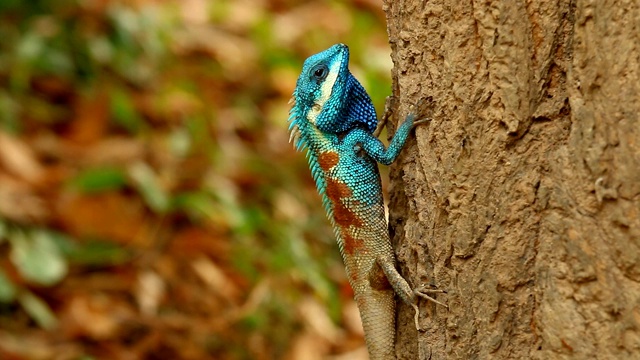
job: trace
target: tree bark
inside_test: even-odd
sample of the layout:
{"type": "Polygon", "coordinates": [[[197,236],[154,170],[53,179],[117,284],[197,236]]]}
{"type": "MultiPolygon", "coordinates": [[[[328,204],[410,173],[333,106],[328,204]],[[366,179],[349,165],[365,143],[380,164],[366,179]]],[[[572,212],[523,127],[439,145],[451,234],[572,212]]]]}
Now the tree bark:
{"type": "Polygon", "coordinates": [[[390,225],[400,269],[413,286],[429,282],[449,292],[437,298],[448,303],[450,310],[421,302],[423,332],[416,333],[410,307],[399,305],[397,347],[398,359],[613,359],[640,358],[640,83],[640,6],[637,1],[537,0],[525,1],[385,0],[393,62],[392,123],[397,124],[420,99],[432,97],[431,122],[416,129],[416,140],[411,140],[391,172],[390,225]]]}

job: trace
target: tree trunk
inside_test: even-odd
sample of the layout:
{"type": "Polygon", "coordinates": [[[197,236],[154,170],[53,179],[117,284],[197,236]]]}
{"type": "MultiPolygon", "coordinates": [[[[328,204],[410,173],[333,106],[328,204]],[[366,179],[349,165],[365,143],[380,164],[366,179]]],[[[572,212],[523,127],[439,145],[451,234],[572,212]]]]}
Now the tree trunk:
{"type": "Polygon", "coordinates": [[[399,305],[397,347],[398,359],[611,359],[640,358],[640,72],[640,6],[637,1],[535,0],[527,1],[387,0],[385,6],[394,64],[393,75],[392,123],[397,124],[420,99],[432,97],[431,122],[416,129],[416,140],[411,140],[391,172],[390,226],[400,269],[413,286],[430,282],[449,293],[437,296],[451,307],[447,310],[422,301],[420,322],[426,331],[416,334],[411,307],[399,305]]]}

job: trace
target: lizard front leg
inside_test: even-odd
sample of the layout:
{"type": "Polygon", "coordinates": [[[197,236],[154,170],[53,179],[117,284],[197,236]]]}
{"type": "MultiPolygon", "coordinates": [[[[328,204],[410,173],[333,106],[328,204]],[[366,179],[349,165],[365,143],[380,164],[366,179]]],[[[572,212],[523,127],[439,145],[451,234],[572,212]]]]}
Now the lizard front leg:
{"type": "MultiPolygon", "coordinates": [[[[411,106],[411,111],[409,116],[413,122],[412,126],[413,128],[431,121],[431,118],[424,114],[432,112],[426,110],[430,106],[432,102],[432,98],[428,97],[420,100],[417,106],[411,106]],[[414,119],[417,115],[418,119],[414,119]],[[418,115],[415,114],[422,114],[418,115]]],[[[392,113],[391,107],[391,103],[393,100],[393,96],[386,96],[384,111],[383,115],[379,121],[375,130],[372,134],[374,137],[378,138],[382,131],[386,126],[392,113]]]]}

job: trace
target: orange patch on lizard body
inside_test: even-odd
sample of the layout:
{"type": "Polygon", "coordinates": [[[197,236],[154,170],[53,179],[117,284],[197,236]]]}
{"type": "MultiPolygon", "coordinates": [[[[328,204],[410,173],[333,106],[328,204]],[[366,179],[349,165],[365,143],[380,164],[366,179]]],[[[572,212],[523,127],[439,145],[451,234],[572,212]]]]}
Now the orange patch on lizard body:
{"type": "MultiPolygon", "coordinates": [[[[341,229],[341,235],[343,242],[343,249],[345,253],[351,255],[364,248],[364,244],[363,240],[352,236],[349,227],[361,228],[364,224],[362,219],[351,209],[344,204],[342,200],[343,199],[352,197],[352,191],[347,185],[340,181],[327,176],[326,181],[326,195],[332,203],[332,211],[335,224],[341,229]]],[[[355,206],[358,202],[353,200],[350,203],[355,206]]]]}
{"type": "Polygon", "coordinates": [[[342,198],[348,198],[352,196],[352,191],[347,185],[342,182],[329,177],[326,180],[326,195],[332,203],[333,205],[332,209],[335,222],[337,225],[343,228],[347,228],[351,226],[359,227],[363,226],[362,220],[349,208],[342,202],[342,198]]]}
{"type": "Polygon", "coordinates": [[[343,247],[345,253],[349,255],[353,255],[356,251],[364,249],[364,243],[362,239],[356,238],[350,235],[347,231],[342,231],[342,238],[344,242],[343,247]]]}
{"type": "Polygon", "coordinates": [[[337,165],[339,160],[339,156],[336,152],[330,151],[328,152],[324,152],[319,154],[318,158],[318,162],[320,166],[323,171],[328,171],[336,165],[337,165]]]}

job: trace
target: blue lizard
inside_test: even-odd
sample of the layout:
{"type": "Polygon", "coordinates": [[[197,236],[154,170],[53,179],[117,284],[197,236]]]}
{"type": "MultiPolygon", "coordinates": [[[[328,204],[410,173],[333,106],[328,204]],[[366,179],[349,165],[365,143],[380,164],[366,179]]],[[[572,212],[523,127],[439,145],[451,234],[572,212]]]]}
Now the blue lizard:
{"type": "Polygon", "coordinates": [[[289,121],[292,140],[298,150],[306,149],[311,172],[334,230],[345,265],[348,278],[353,289],[362,320],[367,348],[371,359],[395,359],[395,309],[394,290],[405,303],[414,307],[416,326],[419,330],[417,298],[422,297],[446,307],[428,295],[445,291],[424,288],[412,289],[395,268],[395,257],[390,241],[385,213],[381,184],[377,163],[390,164],[396,159],[404,145],[413,126],[424,121],[415,121],[415,116],[410,114],[398,128],[387,149],[373,134],[378,123],[376,113],[369,96],[366,91],[348,69],[349,49],[345,44],[338,44],[310,57],[305,61],[293,95],[289,121]]]}

